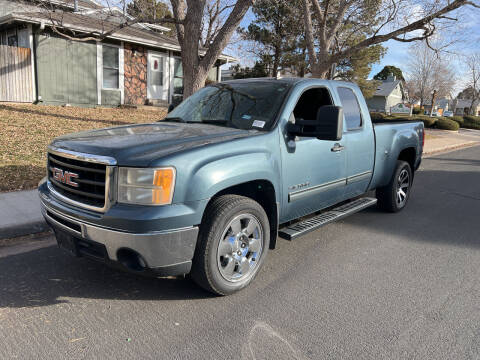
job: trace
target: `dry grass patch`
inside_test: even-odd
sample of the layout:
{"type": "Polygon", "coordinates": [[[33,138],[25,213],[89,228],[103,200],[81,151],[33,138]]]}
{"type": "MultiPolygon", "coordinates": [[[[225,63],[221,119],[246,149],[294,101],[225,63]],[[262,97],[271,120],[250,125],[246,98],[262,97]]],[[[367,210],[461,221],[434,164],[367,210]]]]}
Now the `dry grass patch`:
{"type": "Polygon", "coordinates": [[[164,119],[167,110],[162,109],[158,111],[152,110],[123,109],[117,108],[90,108],[47,106],[26,104],[5,104],[0,104],[0,191],[10,191],[36,188],[37,184],[46,174],[46,147],[55,137],[74,132],[137,123],[149,123],[164,119]]]}

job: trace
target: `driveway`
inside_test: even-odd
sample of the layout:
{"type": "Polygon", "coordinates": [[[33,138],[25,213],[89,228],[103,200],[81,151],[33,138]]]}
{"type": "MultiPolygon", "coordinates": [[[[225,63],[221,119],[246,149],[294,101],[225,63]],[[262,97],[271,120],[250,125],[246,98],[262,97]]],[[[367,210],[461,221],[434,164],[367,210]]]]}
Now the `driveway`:
{"type": "Polygon", "coordinates": [[[211,359],[480,359],[480,146],[427,158],[417,174],[409,206],[400,214],[386,214],[372,208],[291,242],[280,239],[276,250],[270,252],[264,268],[252,285],[240,293],[227,297],[212,297],[185,278],[147,279],[118,272],[84,259],[74,259],[48,243],[52,239],[43,240],[44,248],[0,249],[0,359],[16,358],[75,359],[81,358],[211,359]]]}

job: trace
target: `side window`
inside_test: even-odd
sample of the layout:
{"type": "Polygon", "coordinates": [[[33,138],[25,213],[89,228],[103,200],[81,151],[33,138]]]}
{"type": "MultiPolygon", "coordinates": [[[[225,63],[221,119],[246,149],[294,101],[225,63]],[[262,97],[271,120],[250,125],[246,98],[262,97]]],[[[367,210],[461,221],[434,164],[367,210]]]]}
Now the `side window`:
{"type": "Polygon", "coordinates": [[[357,129],[362,126],[361,112],[357,97],[351,89],[343,87],[337,88],[343,109],[344,115],[346,122],[347,130],[357,129]]]}
{"type": "Polygon", "coordinates": [[[294,117],[295,119],[314,120],[316,119],[318,110],[321,107],[327,105],[332,105],[332,100],[329,92],[326,88],[320,87],[318,88],[312,88],[307,90],[302,94],[297,103],[293,112],[294,117]]]}

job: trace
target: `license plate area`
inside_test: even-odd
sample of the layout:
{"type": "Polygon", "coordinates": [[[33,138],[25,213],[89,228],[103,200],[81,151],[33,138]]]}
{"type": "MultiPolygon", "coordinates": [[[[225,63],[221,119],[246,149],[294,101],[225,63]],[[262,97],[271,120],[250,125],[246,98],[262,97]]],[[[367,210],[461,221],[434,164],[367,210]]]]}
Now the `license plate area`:
{"type": "Polygon", "coordinates": [[[71,255],[75,256],[79,256],[78,248],[76,239],[71,235],[67,233],[60,231],[56,231],[55,233],[57,241],[58,246],[63,249],[70,253],[71,255]]]}

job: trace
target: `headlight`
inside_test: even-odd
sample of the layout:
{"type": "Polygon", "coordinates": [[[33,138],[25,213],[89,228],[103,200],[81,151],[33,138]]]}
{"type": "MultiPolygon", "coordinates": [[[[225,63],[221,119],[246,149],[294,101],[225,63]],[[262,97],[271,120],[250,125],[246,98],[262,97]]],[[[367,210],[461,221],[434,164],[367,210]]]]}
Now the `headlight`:
{"type": "Polygon", "coordinates": [[[172,203],[175,181],[175,169],[172,167],[154,169],[146,168],[128,168],[120,167],[118,181],[118,202],[123,203],[147,205],[165,205],[172,203]]]}

